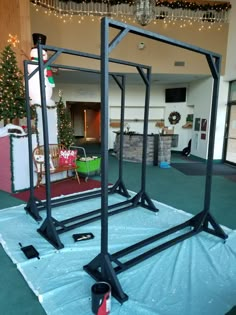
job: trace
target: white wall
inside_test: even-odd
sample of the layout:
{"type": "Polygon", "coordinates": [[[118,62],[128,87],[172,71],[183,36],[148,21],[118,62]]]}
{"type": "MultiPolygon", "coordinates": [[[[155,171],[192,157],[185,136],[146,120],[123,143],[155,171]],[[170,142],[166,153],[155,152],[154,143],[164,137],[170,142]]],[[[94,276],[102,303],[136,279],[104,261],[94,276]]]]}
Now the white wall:
{"type": "MultiPolygon", "coordinates": [[[[209,129],[210,109],[212,93],[212,88],[213,78],[192,82],[189,90],[188,101],[194,105],[194,122],[196,118],[207,119],[206,140],[201,139],[201,134],[206,132],[199,131],[192,129],[192,143],[191,154],[201,158],[206,159],[208,154],[207,149],[209,138],[209,129]]],[[[226,107],[228,92],[228,84],[221,76],[220,82],[217,117],[216,126],[215,141],[214,154],[213,159],[222,159],[223,144],[225,127],[226,107]]]]}
{"type": "MultiPolygon", "coordinates": [[[[12,137],[12,168],[13,174],[12,182],[14,191],[19,191],[24,189],[28,189],[30,185],[29,180],[29,162],[28,155],[29,157],[28,142],[28,138],[26,137],[12,137]],[[23,153],[25,154],[20,154],[23,153]]],[[[32,141],[33,149],[36,147],[37,143],[35,134],[33,134],[32,137],[32,141]]],[[[34,185],[36,185],[36,174],[37,173],[33,172],[34,180],[34,185]]]]}
{"type": "MultiPolygon", "coordinates": [[[[170,128],[174,127],[174,133],[179,135],[178,147],[173,148],[174,150],[181,151],[187,146],[192,134],[192,130],[181,128],[186,122],[187,115],[193,113],[193,107],[187,105],[192,105],[187,98],[187,101],[183,103],[165,103],[165,89],[175,87],[187,87],[188,92],[188,87],[187,83],[182,85],[153,85],[151,89],[149,119],[148,133],[158,133],[158,129],[155,125],[158,119],[164,119],[165,125],[170,128]],[[179,123],[175,125],[171,125],[168,119],[169,115],[172,111],[177,111],[181,114],[181,119],[179,123]]],[[[143,133],[144,100],[145,90],[142,85],[134,86],[136,85],[127,85],[126,89],[125,102],[126,106],[125,113],[125,124],[130,126],[130,131],[134,131],[138,133],[143,133]]],[[[100,85],[86,85],[64,84],[65,85],[57,84],[54,90],[54,96],[53,98],[56,102],[59,89],[63,91],[63,98],[64,102],[69,101],[79,101],[100,102],[100,85]]],[[[115,84],[110,85],[109,102],[109,116],[110,120],[120,120],[120,107],[121,99],[120,90],[115,84]]],[[[119,128],[109,128],[109,148],[113,148],[113,144],[115,139],[115,131],[119,130],[119,128]]]]}
{"type": "Polygon", "coordinates": [[[226,118],[227,105],[228,91],[229,85],[221,76],[220,83],[219,93],[218,108],[217,114],[216,129],[215,138],[214,155],[214,159],[222,159],[224,139],[225,126],[226,118]]]}
{"type": "Polygon", "coordinates": [[[194,123],[196,118],[203,119],[207,119],[207,125],[206,138],[205,140],[201,139],[201,134],[205,132],[197,131],[193,127],[192,131],[192,137],[191,154],[199,157],[205,159],[207,158],[207,146],[209,134],[209,124],[210,110],[212,91],[212,85],[213,81],[211,77],[210,79],[199,80],[192,83],[190,87],[189,92],[188,99],[190,103],[194,105],[194,123]]]}
{"type": "Polygon", "coordinates": [[[231,5],[232,7],[230,13],[230,20],[228,38],[227,51],[226,60],[226,64],[225,79],[228,81],[235,80],[236,78],[236,59],[235,55],[236,49],[236,41],[235,37],[236,23],[236,5],[235,1],[231,1],[231,5]]]}
{"type": "MultiPolygon", "coordinates": [[[[188,92],[188,84],[182,84],[180,85],[154,85],[151,87],[150,104],[148,134],[154,133],[155,134],[159,132],[157,127],[155,125],[157,120],[164,119],[165,126],[169,127],[170,129],[174,128],[174,133],[179,135],[179,139],[178,146],[173,148],[175,151],[182,151],[187,145],[191,137],[191,129],[185,129],[181,127],[186,123],[187,114],[193,114],[193,108],[189,104],[188,97],[185,103],[165,103],[165,88],[182,87],[187,87],[187,94],[188,92]],[[177,111],[181,114],[181,119],[179,123],[175,125],[171,125],[168,119],[169,116],[172,111],[177,111]]],[[[129,125],[131,130],[139,133],[143,133],[143,121],[144,91],[144,87],[131,85],[126,87],[126,106],[128,107],[125,111],[125,120],[129,125]]],[[[114,107],[120,104],[116,101],[119,101],[118,95],[113,87],[110,93],[110,117],[112,120],[119,119],[120,107],[114,107]]],[[[111,127],[109,135],[109,147],[113,147],[113,144],[115,137],[114,131],[118,129],[112,128],[111,127]]]]}

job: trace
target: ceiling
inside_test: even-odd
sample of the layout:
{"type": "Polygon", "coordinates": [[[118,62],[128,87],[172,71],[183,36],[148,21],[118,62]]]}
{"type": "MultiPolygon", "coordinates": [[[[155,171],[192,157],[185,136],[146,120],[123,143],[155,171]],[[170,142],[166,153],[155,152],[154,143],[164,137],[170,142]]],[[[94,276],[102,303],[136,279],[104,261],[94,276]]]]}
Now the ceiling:
{"type": "MultiPolygon", "coordinates": [[[[100,77],[99,73],[95,73],[91,72],[67,70],[58,69],[54,74],[54,78],[56,83],[64,84],[62,83],[71,84],[96,84],[100,83],[100,77]]],[[[160,85],[167,84],[181,84],[190,82],[208,77],[207,75],[201,75],[179,74],[152,74],[152,84],[160,85]]],[[[133,85],[139,85],[143,84],[143,81],[139,74],[131,73],[126,73],[126,84],[133,85]]],[[[110,84],[115,81],[111,77],[110,84]]]]}

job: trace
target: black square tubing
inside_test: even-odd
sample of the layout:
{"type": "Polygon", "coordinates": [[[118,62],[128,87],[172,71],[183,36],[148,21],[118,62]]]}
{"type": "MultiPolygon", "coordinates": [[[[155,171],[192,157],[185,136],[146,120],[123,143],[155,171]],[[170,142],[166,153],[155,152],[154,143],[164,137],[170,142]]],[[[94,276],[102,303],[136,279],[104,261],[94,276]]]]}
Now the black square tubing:
{"type": "MultiPolygon", "coordinates": [[[[34,197],[33,178],[33,166],[30,162],[30,197],[25,209],[32,217],[38,221],[42,220],[39,211],[46,208],[47,212],[47,217],[45,221],[38,230],[39,233],[55,247],[59,249],[64,246],[61,242],[58,235],[59,234],[101,218],[100,214],[99,216],[100,209],[95,210],[85,215],[79,215],[69,219],[70,222],[77,222],[68,226],[68,222],[59,222],[52,217],[51,211],[53,207],[59,206],[92,198],[97,197],[102,195],[102,190],[95,192],[84,193],[79,196],[64,197],[59,199],[53,200],[50,199],[50,183],[49,181],[50,175],[46,167],[46,201],[42,202],[34,197]],[[89,218],[87,220],[79,221],[85,217],[89,218]],[[99,215],[94,217],[94,212],[99,215]]],[[[47,46],[39,45],[37,50],[42,59],[42,50],[45,49],[54,51],[55,53],[44,65],[41,60],[39,63],[40,86],[42,101],[43,128],[44,134],[48,135],[47,119],[45,112],[46,105],[45,102],[45,96],[43,71],[43,67],[48,65],[62,53],[70,54],[95,59],[99,59],[99,56],[87,54],[66,49],[47,46]]],[[[116,208],[115,210],[110,212],[109,215],[110,215],[131,209],[139,205],[141,205],[152,211],[158,211],[145,191],[145,174],[146,162],[144,156],[142,163],[142,173],[141,190],[132,199],[127,201],[127,205],[123,207],[123,202],[109,207],[109,209],[116,208]]],[[[120,152],[123,152],[124,120],[125,100],[125,76],[117,73],[111,73],[111,77],[114,79],[121,91],[121,117],[120,152]]],[[[118,193],[128,198],[129,194],[123,182],[123,155],[122,153],[119,162],[119,177],[115,184],[110,188],[108,188],[108,193],[118,193]]],[[[150,86],[147,74],[150,75],[150,70],[147,66],[129,62],[114,59],[110,59],[111,62],[118,63],[137,68],[146,86],[147,92],[150,88],[150,86]]],[[[60,65],[56,65],[56,67],[79,70],[79,67],[72,67],[60,65]]],[[[29,95],[28,86],[28,81],[32,74],[28,75],[30,76],[25,75],[26,85],[26,91],[29,95]]],[[[147,131],[147,123],[144,129],[144,153],[146,149],[145,142],[147,131]]],[[[147,115],[148,111],[147,97],[146,96],[145,107],[145,115],[147,115]]],[[[29,148],[32,147],[32,140],[29,135],[29,148]]],[[[47,139],[45,135],[45,144],[44,146],[48,148],[47,139]]],[[[28,111],[30,114],[29,105],[29,98],[27,98],[28,102],[27,103],[28,111]]],[[[25,62],[25,69],[27,69],[27,65],[31,62],[25,62]]],[[[145,94],[149,96],[149,92],[145,94]]]]}
{"type": "MultiPolygon", "coordinates": [[[[96,280],[109,282],[114,296],[118,301],[123,302],[127,300],[127,296],[123,291],[117,278],[117,274],[139,263],[155,254],[203,231],[224,239],[228,238],[226,234],[210,213],[210,201],[212,177],[212,166],[216,118],[218,98],[221,56],[217,54],[183,42],[177,41],[167,37],[110,19],[106,17],[101,20],[101,65],[102,83],[101,88],[102,110],[102,120],[103,124],[102,133],[102,153],[104,157],[102,172],[102,202],[101,231],[101,252],[88,264],[83,269],[96,280]],[[109,59],[109,55],[128,33],[164,43],[170,45],[182,48],[205,56],[207,60],[214,81],[213,88],[211,110],[211,120],[205,185],[204,208],[202,211],[186,222],[138,243],[113,255],[109,254],[108,249],[108,192],[107,188],[108,176],[107,168],[108,156],[107,152],[108,146],[108,105],[109,84],[108,79],[109,59]],[[121,263],[118,258],[155,241],[163,238],[179,231],[189,226],[191,230],[168,241],[136,257],[125,263],[121,263]],[[111,40],[110,27],[120,31],[113,40],[111,40]],[[118,266],[113,267],[114,263],[118,266]]],[[[146,85],[145,102],[145,108],[143,148],[143,159],[142,163],[145,164],[145,147],[147,131],[150,88],[150,71],[148,70],[146,76],[141,69],[137,68],[143,78],[146,85]]],[[[145,190],[145,165],[142,165],[142,181],[141,196],[146,195],[145,190]]]]}
{"type": "MultiPolygon", "coordinates": [[[[212,177],[212,165],[218,96],[220,70],[221,56],[215,53],[148,31],[107,18],[103,18],[101,24],[101,53],[100,57],[101,63],[101,97],[102,141],[102,169],[101,206],[102,210],[101,215],[101,252],[88,264],[83,268],[95,279],[105,281],[111,283],[113,295],[121,302],[126,301],[128,297],[123,291],[117,277],[117,273],[125,270],[161,251],[203,231],[204,231],[226,240],[227,236],[209,212],[210,206],[210,201],[212,177]],[[145,111],[143,136],[143,153],[145,153],[145,149],[147,131],[150,91],[150,67],[138,65],[130,62],[126,62],[109,58],[109,54],[123,38],[129,34],[129,33],[174,46],[189,50],[195,53],[205,55],[214,81],[211,108],[210,132],[205,186],[204,209],[187,222],[172,228],[156,235],[153,239],[160,239],[189,226],[192,229],[188,232],[176,237],[157,247],[123,264],[117,259],[122,255],[136,248],[142,247],[152,240],[145,240],[138,243],[113,255],[109,254],[108,249],[108,218],[109,214],[108,195],[109,191],[108,186],[108,107],[109,84],[108,79],[109,74],[108,69],[109,62],[113,62],[125,65],[136,67],[144,81],[146,87],[145,98],[145,111]],[[109,41],[109,28],[119,29],[119,32],[111,43],[109,41]],[[118,264],[114,268],[113,264],[118,264]]],[[[47,194],[46,203],[47,217],[39,231],[46,239],[53,235],[51,241],[55,247],[62,248],[63,246],[60,241],[56,229],[56,221],[52,218],[51,213],[50,182],[48,162],[46,158],[46,186],[47,194]]],[[[48,130],[46,118],[46,108],[43,73],[44,67],[42,60],[42,48],[46,47],[39,45],[39,60],[40,88],[42,96],[42,104],[43,130],[46,135],[44,141],[45,151],[47,154],[48,144],[48,130]]],[[[146,171],[145,154],[142,161],[142,179],[140,192],[136,195],[137,203],[150,208],[155,211],[155,207],[145,191],[146,171]]],[[[63,49],[59,51],[75,55],[81,55],[81,53],[73,52],[63,49]]],[[[85,57],[92,58],[87,53],[85,57]]]]}

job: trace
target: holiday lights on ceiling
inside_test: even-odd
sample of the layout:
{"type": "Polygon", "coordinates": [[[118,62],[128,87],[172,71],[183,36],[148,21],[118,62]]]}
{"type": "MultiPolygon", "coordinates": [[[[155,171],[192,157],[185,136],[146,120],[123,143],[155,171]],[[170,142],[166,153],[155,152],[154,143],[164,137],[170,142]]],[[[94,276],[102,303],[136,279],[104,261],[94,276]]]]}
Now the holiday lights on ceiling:
{"type": "Polygon", "coordinates": [[[193,1],[187,0],[181,0],[177,1],[171,0],[90,0],[30,0],[36,8],[36,11],[39,6],[43,8],[46,14],[56,16],[64,22],[72,20],[76,17],[79,18],[78,22],[82,20],[84,16],[89,16],[94,20],[95,17],[109,16],[111,18],[118,18],[125,22],[129,23],[136,20],[140,25],[145,26],[151,22],[156,23],[161,20],[164,23],[172,23],[179,22],[181,23],[180,27],[186,26],[186,24],[191,25],[196,22],[197,23],[205,24],[209,29],[213,25],[217,24],[221,25],[229,22],[229,14],[231,7],[230,2],[220,1],[207,1],[197,0],[193,1]]]}

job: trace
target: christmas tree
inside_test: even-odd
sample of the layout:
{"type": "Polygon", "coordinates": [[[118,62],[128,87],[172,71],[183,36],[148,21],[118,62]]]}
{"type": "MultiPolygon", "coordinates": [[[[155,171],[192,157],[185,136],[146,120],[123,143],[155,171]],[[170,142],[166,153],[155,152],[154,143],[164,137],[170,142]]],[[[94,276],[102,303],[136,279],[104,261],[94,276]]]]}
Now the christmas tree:
{"type": "Polygon", "coordinates": [[[23,75],[19,68],[18,69],[17,62],[15,52],[12,50],[11,45],[7,45],[1,53],[0,58],[0,120],[8,119],[11,123],[13,119],[26,117],[26,108],[24,90],[23,79],[23,75]]]}
{"type": "Polygon", "coordinates": [[[74,142],[74,132],[71,121],[70,115],[68,109],[66,108],[62,99],[62,97],[61,96],[57,105],[58,128],[58,142],[65,145],[68,149],[74,142]]]}

